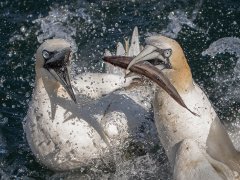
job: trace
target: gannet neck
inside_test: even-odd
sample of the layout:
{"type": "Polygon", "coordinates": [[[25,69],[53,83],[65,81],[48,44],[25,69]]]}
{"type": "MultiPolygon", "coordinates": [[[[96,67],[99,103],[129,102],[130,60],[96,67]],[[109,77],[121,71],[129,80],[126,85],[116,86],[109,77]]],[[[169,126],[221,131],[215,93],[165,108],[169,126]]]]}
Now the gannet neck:
{"type": "Polygon", "coordinates": [[[190,68],[184,55],[178,56],[176,55],[178,54],[173,54],[173,58],[177,58],[178,60],[179,61],[174,61],[174,60],[172,61],[177,63],[172,65],[172,70],[167,70],[167,75],[172,83],[176,89],[180,94],[184,93],[188,93],[193,87],[193,83],[192,74],[190,68]]]}
{"type": "Polygon", "coordinates": [[[53,78],[55,77],[52,77],[48,71],[42,68],[38,69],[36,69],[36,74],[35,78],[36,86],[39,86],[44,84],[45,86],[50,87],[53,89],[58,89],[60,87],[60,83],[53,78]]]}
{"type": "Polygon", "coordinates": [[[40,79],[36,74],[35,83],[35,95],[37,94],[41,94],[41,96],[45,98],[45,95],[47,95],[50,101],[53,102],[57,101],[58,96],[59,97],[63,97],[67,100],[71,100],[71,99],[67,92],[62,85],[58,82],[45,76],[40,77],[40,79]]]}

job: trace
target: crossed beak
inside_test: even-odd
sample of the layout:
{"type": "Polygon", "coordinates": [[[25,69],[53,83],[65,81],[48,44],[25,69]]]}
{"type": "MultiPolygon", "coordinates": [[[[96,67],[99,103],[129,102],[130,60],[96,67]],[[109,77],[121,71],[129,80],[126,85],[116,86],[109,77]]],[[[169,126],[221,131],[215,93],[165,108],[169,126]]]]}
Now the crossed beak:
{"type": "Polygon", "coordinates": [[[164,58],[159,50],[155,46],[147,45],[145,49],[137,56],[135,58],[131,57],[121,56],[105,56],[103,59],[104,61],[116,66],[126,69],[149,78],[151,80],[156,83],[163,89],[178,103],[192,113],[192,114],[197,115],[197,114],[193,112],[188,108],[179,94],[175,88],[171,83],[167,77],[161,72],[162,71],[147,61],[155,59],[161,60],[166,66],[166,68],[171,68],[170,62],[166,60],[169,58],[164,58]]]}
{"type": "Polygon", "coordinates": [[[73,101],[76,103],[76,98],[72,88],[70,80],[69,71],[70,57],[71,49],[69,48],[65,48],[60,51],[54,54],[54,56],[46,62],[44,66],[51,74],[65,89],[73,101]]]}

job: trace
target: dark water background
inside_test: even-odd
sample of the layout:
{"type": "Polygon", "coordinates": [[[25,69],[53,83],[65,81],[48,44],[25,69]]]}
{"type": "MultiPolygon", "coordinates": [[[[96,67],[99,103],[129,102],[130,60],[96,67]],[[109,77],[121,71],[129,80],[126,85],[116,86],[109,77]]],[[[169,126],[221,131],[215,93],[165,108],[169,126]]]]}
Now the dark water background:
{"type": "MultiPolygon", "coordinates": [[[[230,130],[239,128],[240,96],[240,87],[239,82],[240,66],[236,66],[240,58],[240,47],[235,47],[232,54],[228,52],[210,56],[203,56],[202,52],[206,50],[213,42],[226,37],[240,37],[240,1],[234,0],[205,1],[169,0],[165,1],[149,0],[134,0],[130,1],[116,0],[97,1],[85,0],[62,1],[52,0],[44,1],[22,0],[0,0],[0,124],[0,179],[46,179],[55,174],[44,168],[36,162],[25,140],[22,126],[22,122],[26,114],[34,83],[34,53],[39,45],[44,39],[54,37],[63,37],[69,39],[73,42],[76,52],[74,72],[78,73],[86,71],[103,72],[103,65],[101,58],[105,48],[113,50],[117,41],[123,41],[123,37],[130,36],[133,27],[138,25],[142,41],[148,35],[154,33],[163,33],[175,38],[179,41],[184,49],[196,81],[206,91],[223,122],[230,130]]],[[[231,46],[231,40],[222,45],[231,46]]],[[[238,144],[237,137],[234,143],[238,144]]]]}

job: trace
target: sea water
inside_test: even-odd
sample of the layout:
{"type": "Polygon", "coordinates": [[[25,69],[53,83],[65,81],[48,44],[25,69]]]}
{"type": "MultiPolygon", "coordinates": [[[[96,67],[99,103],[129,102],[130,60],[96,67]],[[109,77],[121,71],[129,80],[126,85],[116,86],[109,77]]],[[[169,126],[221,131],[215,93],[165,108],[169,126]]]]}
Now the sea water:
{"type": "Polygon", "coordinates": [[[33,1],[2,0],[0,4],[0,40],[1,44],[0,63],[0,173],[1,179],[122,179],[172,179],[171,169],[163,149],[159,147],[156,151],[126,160],[119,161],[114,172],[100,170],[93,167],[89,169],[76,172],[55,173],[38,163],[33,155],[26,141],[22,126],[22,122],[26,114],[34,85],[34,65],[35,61],[34,54],[38,46],[46,39],[55,37],[64,38],[71,42],[74,53],[74,60],[72,66],[72,76],[85,72],[104,72],[104,64],[101,59],[105,48],[114,51],[118,42],[131,35],[134,26],[138,26],[140,34],[140,41],[144,45],[144,38],[153,34],[163,34],[178,40],[182,46],[189,61],[195,81],[205,90],[224,124],[227,128],[236,147],[240,149],[239,135],[240,91],[239,81],[240,71],[240,43],[239,20],[240,2],[221,0],[217,2],[181,0],[174,1],[154,0],[149,1],[137,0],[119,1],[121,0],[105,1],[82,0],[64,1],[50,0],[37,2],[33,1]]]}

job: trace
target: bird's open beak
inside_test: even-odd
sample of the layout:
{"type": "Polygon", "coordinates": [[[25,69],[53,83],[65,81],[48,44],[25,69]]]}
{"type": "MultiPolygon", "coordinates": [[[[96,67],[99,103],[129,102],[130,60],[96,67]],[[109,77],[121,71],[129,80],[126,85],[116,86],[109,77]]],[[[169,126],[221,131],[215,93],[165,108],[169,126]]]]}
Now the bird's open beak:
{"type": "Polygon", "coordinates": [[[76,98],[71,85],[69,73],[70,56],[71,50],[70,48],[66,48],[54,54],[54,56],[46,62],[44,66],[59,83],[64,87],[71,98],[76,104],[76,98]]]}
{"type": "Polygon", "coordinates": [[[145,60],[149,60],[149,57],[146,57],[146,52],[149,52],[148,55],[152,57],[157,55],[155,54],[150,54],[156,49],[150,47],[150,48],[145,49],[145,53],[143,53],[144,49],[136,58],[131,57],[121,56],[107,56],[103,58],[104,61],[116,66],[126,69],[129,68],[129,70],[133,72],[144,76],[147,77],[157,84],[162,88],[178,103],[192,113],[192,114],[197,115],[197,114],[193,112],[188,108],[179,94],[175,88],[171,83],[167,77],[157,68],[150,63],[145,61],[145,60]],[[145,62],[140,62],[140,61],[144,61],[145,62]]]}

